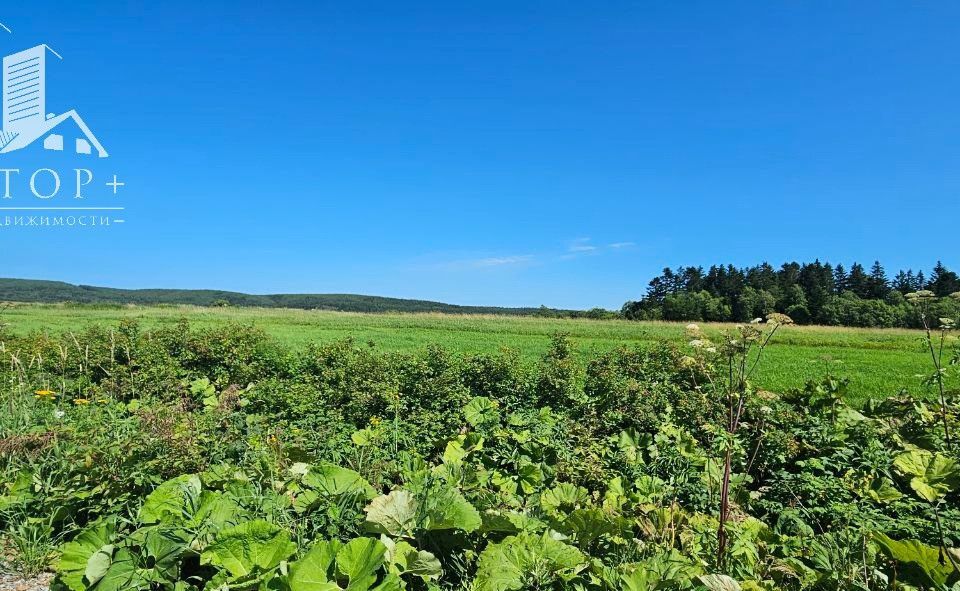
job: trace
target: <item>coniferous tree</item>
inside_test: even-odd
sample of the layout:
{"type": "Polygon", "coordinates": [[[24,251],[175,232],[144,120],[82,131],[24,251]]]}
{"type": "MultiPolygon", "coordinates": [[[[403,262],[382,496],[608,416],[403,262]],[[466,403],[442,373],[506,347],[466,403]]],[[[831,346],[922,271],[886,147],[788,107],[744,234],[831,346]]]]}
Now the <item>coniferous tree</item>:
{"type": "Polygon", "coordinates": [[[886,298],[889,292],[889,282],[884,269],[879,261],[875,261],[871,268],[870,275],[868,279],[868,297],[874,299],[882,299],[886,298]]]}
{"type": "Polygon", "coordinates": [[[845,269],[842,264],[838,264],[834,270],[833,274],[834,290],[834,294],[840,294],[848,289],[849,289],[849,280],[845,269]]]}
{"type": "Polygon", "coordinates": [[[862,265],[858,263],[854,263],[851,268],[848,278],[848,289],[859,297],[865,298],[869,297],[870,289],[869,278],[862,265]]]}
{"type": "Polygon", "coordinates": [[[696,293],[702,291],[704,288],[704,276],[702,267],[688,267],[679,269],[679,273],[682,277],[682,282],[684,291],[696,293]]]}
{"type": "Polygon", "coordinates": [[[900,270],[891,283],[891,288],[905,295],[906,294],[915,291],[914,287],[915,279],[912,270],[908,270],[906,271],[900,270]]]}
{"type": "Polygon", "coordinates": [[[960,291],[960,278],[956,273],[949,270],[943,265],[941,261],[938,261],[928,282],[926,288],[933,292],[937,297],[944,297],[956,292],[960,291]]]}

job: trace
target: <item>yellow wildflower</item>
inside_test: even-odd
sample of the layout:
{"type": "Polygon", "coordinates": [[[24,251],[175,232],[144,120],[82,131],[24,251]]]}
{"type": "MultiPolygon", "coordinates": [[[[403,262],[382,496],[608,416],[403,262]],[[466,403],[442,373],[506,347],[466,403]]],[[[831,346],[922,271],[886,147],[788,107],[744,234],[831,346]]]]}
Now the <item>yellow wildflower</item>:
{"type": "Polygon", "coordinates": [[[35,398],[42,400],[55,400],[57,394],[50,390],[46,389],[42,389],[35,392],[35,398]]]}
{"type": "Polygon", "coordinates": [[[382,419],[380,417],[374,416],[372,417],[371,417],[369,422],[373,427],[377,427],[378,426],[382,423],[382,419]]]}
{"type": "Polygon", "coordinates": [[[77,398],[73,400],[73,403],[78,406],[84,405],[88,405],[90,402],[90,400],[85,398],[77,398]]]}

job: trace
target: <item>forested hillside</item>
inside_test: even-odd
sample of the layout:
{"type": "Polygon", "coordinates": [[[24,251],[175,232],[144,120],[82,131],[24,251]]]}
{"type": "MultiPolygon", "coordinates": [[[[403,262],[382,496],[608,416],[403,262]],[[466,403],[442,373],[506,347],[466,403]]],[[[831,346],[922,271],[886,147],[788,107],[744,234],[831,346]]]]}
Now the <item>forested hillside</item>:
{"type": "Polygon", "coordinates": [[[486,306],[461,306],[430,301],[347,294],[281,294],[259,295],[217,290],[145,289],[132,290],[69,284],[63,282],[17,279],[0,279],[0,301],[47,303],[110,304],[158,304],[212,306],[241,306],[278,308],[321,309],[352,312],[436,312],[455,314],[483,314],[532,315],[536,314],[567,315],[570,311],[541,308],[513,308],[486,306]]]}

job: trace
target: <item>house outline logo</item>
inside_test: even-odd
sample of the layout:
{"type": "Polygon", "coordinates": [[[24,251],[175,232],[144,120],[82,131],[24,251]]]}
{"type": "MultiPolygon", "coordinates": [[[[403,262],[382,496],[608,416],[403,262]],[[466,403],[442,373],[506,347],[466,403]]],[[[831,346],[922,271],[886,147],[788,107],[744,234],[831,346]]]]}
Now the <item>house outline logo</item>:
{"type": "MultiPolygon", "coordinates": [[[[50,55],[62,60],[61,56],[45,43],[37,46],[5,56],[2,61],[2,128],[0,132],[0,155],[26,148],[42,140],[44,150],[65,151],[65,135],[56,132],[61,125],[72,121],[81,132],[74,139],[75,153],[82,155],[91,155],[95,152],[101,158],[108,158],[108,153],[75,109],[68,110],[59,115],[47,111],[46,100],[46,62],[50,55]]],[[[10,32],[1,22],[0,28],[10,32]]]]}

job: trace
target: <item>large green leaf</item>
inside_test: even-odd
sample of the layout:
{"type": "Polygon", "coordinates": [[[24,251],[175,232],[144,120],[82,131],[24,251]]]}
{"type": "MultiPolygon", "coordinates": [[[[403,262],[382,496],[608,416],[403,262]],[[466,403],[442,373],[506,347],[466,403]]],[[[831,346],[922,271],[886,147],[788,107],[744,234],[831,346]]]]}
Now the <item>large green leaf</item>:
{"type": "Polygon", "coordinates": [[[151,527],[147,529],[142,546],[142,553],[152,567],[147,574],[152,581],[163,583],[175,583],[179,578],[181,560],[189,548],[190,536],[187,532],[178,529],[166,530],[151,527]]]}
{"type": "Polygon", "coordinates": [[[571,536],[580,548],[585,549],[603,536],[616,535],[624,531],[627,526],[625,520],[608,514],[597,508],[579,509],[574,511],[557,527],[563,533],[571,536]]]}
{"type": "Polygon", "coordinates": [[[740,584],[735,580],[727,575],[719,574],[708,574],[699,576],[698,579],[709,591],[741,591],[740,584]]]}
{"type": "Polygon", "coordinates": [[[453,488],[441,488],[428,494],[427,499],[426,515],[420,527],[427,530],[442,530],[457,529],[467,532],[473,532],[481,526],[482,520],[479,513],[463,496],[459,491],[453,488]]]}
{"type": "Polygon", "coordinates": [[[542,493],[540,500],[540,504],[544,511],[553,514],[566,514],[585,505],[590,499],[589,492],[585,488],[568,483],[562,483],[542,493]]]}
{"type": "Polygon", "coordinates": [[[387,548],[382,542],[369,538],[357,538],[343,544],[337,541],[317,541],[304,556],[290,565],[288,575],[280,580],[286,582],[286,588],[290,591],[358,591],[376,590],[381,591],[400,591],[402,584],[396,575],[387,573],[379,585],[374,586],[383,567],[387,548]],[[342,587],[337,581],[346,582],[346,588],[342,587]]]}
{"type": "Polygon", "coordinates": [[[283,560],[289,557],[296,549],[296,545],[291,541],[288,533],[277,526],[262,520],[256,520],[223,530],[217,535],[213,543],[201,553],[201,562],[224,568],[233,579],[240,579],[258,573],[262,573],[274,568],[283,560]]]}
{"type": "Polygon", "coordinates": [[[137,560],[135,556],[125,549],[120,549],[116,553],[109,567],[95,588],[98,591],[133,591],[141,589],[147,589],[151,586],[145,577],[145,572],[137,567],[137,560]]]}
{"type": "Polygon", "coordinates": [[[202,488],[200,477],[196,475],[183,475],[163,483],[147,496],[139,513],[139,521],[144,524],[165,523],[180,523],[190,518],[195,512],[199,504],[202,488]]]}
{"type": "Polygon", "coordinates": [[[897,541],[877,532],[873,538],[882,552],[890,558],[900,563],[899,578],[904,582],[922,587],[933,586],[942,587],[954,569],[949,560],[941,554],[941,548],[926,545],[916,540],[897,541]]]}
{"type": "Polygon", "coordinates": [[[302,484],[304,488],[297,496],[294,502],[294,508],[300,513],[314,508],[324,499],[339,499],[345,497],[351,497],[368,500],[376,497],[376,491],[359,473],[349,469],[330,464],[321,464],[310,468],[302,478],[302,484]]]}
{"type": "Polygon", "coordinates": [[[336,556],[336,565],[338,573],[348,580],[347,591],[365,591],[373,585],[377,577],[377,570],[383,565],[386,546],[378,540],[367,538],[357,538],[351,540],[340,549],[336,556]]]}
{"type": "Polygon", "coordinates": [[[389,535],[393,537],[413,537],[417,524],[417,519],[419,504],[410,491],[400,489],[373,499],[369,505],[364,509],[367,514],[366,521],[367,528],[372,531],[389,535]]]}
{"type": "Polygon", "coordinates": [[[336,591],[340,589],[336,582],[330,580],[330,569],[341,546],[339,541],[326,541],[322,540],[316,542],[304,556],[290,565],[288,583],[290,591],[336,591]]]}
{"type": "Polygon", "coordinates": [[[934,502],[954,489],[960,482],[960,470],[955,460],[941,454],[918,449],[914,449],[899,455],[894,460],[894,466],[900,473],[911,477],[910,486],[921,498],[929,502],[934,502]]]}
{"type": "Polygon", "coordinates": [[[386,546],[387,550],[385,557],[391,572],[398,575],[408,574],[420,577],[425,581],[439,578],[442,573],[442,567],[440,561],[432,553],[422,550],[418,550],[406,541],[395,542],[386,536],[381,536],[381,542],[386,546]]]}
{"type": "Polygon", "coordinates": [[[873,479],[870,483],[865,492],[868,497],[879,503],[884,504],[890,503],[900,499],[904,496],[894,485],[890,479],[885,477],[873,479]]]}
{"type": "Polygon", "coordinates": [[[63,584],[73,591],[83,591],[97,582],[106,572],[112,559],[113,547],[112,543],[115,531],[113,524],[108,522],[100,522],[88,528],[82,532],[72,541],[63,546],[58,566],[58,577],[63,584]],[[95,565],[89,568],[89,574],[98,580],[91,582],[86,578],[88,573],[88,563],[94,558],[95,565]]]}
{"type": "Polygon", "coordinates": [[[486,397],[475,397],[463,408],[464,417],[469,424],[476,428],[482,428],[496,424],[499,420],[498,404],[486,397]]]}
{"type": "Polygon", "coordinates": [[[481,530],[484,532],[502,532],[514,534],[523,531],[537,532],[543,530],[547,525],[543,522],[524,514],[512,511],[489,509],[482,514],[482,522],[481,530]]]}
{"type": "Polygon", "coordinates": [[[502,542],[489,545],[480,555],[477,572],[473,585],[473,591],[517,591],[530,588],[546,588],[556,582],[568,581],[577,575],[587,564],[587,557],[578,550],[545,534],[541,536],[527,533],[522,533],[516,536],[507,537],[502,542]]]}
{"type": "Polygon", "coordinates": [[[113,544],[107,544],[98,549],[88,560],[84,570],[83,579],[88,587],[92,587],[103,578],[109,569],[112,563],[114,548],[113,544]]]}
{"type": "Polygon", "coordinates": [[[200,496],[199,504],[196,508],[188,523],[191,528],[202,528],[206,530],[217,531],[229,525],[236,525],[244,514],[244,512],[233,497],[217,491],[204,490],[200,496]]]}

